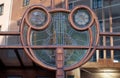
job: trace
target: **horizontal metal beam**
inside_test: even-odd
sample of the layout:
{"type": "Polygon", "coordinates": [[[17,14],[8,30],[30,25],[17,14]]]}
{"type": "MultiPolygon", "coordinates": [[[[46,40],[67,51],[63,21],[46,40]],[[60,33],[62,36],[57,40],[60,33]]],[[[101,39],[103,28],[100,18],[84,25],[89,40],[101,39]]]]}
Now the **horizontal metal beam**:
{"type": "Polygon", "coordinates": [[[10,31],[2,31],[1,30],[0,35],[20,35],[20,32],[10,31]]]}
{"type": "MultiPolygon", "coordinates": [[[[120,36],[120,33],[116,32],[100,32],[100,36],[120,36]]],[[[1,33],[0,31],[0,35],[20,35],[20,32],[10,31],[2,31],[1,33]]]]}
{"type": "Polygon", "coordinates": [[[100,50],[120,50],[120,46],[99,46],[95,49],[100,50]]]}
{"type": "MultiPolygon", "coordinates": [[[[0,46],[0,49],[22,49],[26,48],[39,49],[55,49],[59,47],[61,47],[65,49],[88,49],[89,47],[90,46],[23,46],[25,47],[21,46],[0,46]]],[[[98,46],[95,48],[99,50],[100,49],[108,49],[113,50],[111,49],[116,49],[120,50],[120,46],[98,46]]],[[[90,47],[92,48],[94,48],[94,46],[90,47]]]]}
{"type": "Polygon", "coordinates": [[[100,36],[120,36],[120,33],[108,32],[100,32],[100,36]]]}

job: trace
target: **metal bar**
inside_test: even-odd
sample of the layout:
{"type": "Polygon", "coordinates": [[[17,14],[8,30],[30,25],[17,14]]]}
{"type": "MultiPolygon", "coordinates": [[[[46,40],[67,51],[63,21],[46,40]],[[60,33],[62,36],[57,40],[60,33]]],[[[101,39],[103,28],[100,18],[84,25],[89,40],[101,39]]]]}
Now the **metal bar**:
{"type": "MultiPolygon", "coordinates": [[[[100,32],[100,36],[120,36],[120,33],[116,33],[112,32],[113,33],[109,32],[100,32]]],[[[0,35],[20,35],[20,32],[12,32],[6,31],[8,32],[0,32],[0,35]]]]}
{"type": "Polygon", "coordinates": [[[24,65],[21,58],[17,49],[14,50],[14,51],[20,63],[21,67],[25,68],[24,67],[24,65]]]}
{"type": "Polygon", "coordinates": [[[65,0],[65,8],[68,9],[68,0],[65,0]]]}
{"type": "Polygon", "coordinates": [[[63,48],[59,47],[58,49],[57,47],[56,54],[56,59],[57,69],[56,74],[56,78],[64,78],[64,72],[63,68],[64,64],[64,52],[63,48]]]}
{"type": "MultiPolygon", "coordinates": [[[[25,47],[26,48],[39,49],[55,49],[59,46],[0,46],[0,49],[23,49],[25,47]]],[[[99,49],[97,50],[102,49],[104,50],[105,49],[113,50],[116,49],[120,50],[120,46],[97,46],[96,49],[99,49]]],[[[63,47],[65,49],[88,49],[89,47],[90,46],[60,46],[63,47]]],[[[94,48],[94,46],[90,47],[92,48],[94,48]]]]}
{"type": "Polygon", "coordinates": [[[55,7],[55,1],[53,0],[51,0],[51,8],[54,9],[55,7]]]}
{"type": "Polygon", "coordinates": [[[95,49],[100,50],[120,50],[120,46],[99,46],[95,49]]]}
{"type": "Polygon", "coordinates": [[[100,32],[100,36],[120,36],[120,33],[116,33],[112,32],[113,33],[109,32],[100,32]]]}
{"type": "Polygon", "coordinates": [[[0,48],[1,49],[23,49],[23,46],[5,46],[1,45],[0,48]]]}
{"type": "Polygon", "coordinates": [[[20,35],[20,32],[18,32],[6,31],[7,32],[3,31],[5,32],[0,32],[0,35],[20,35]]]}
{"type": "Polygon", "coordinates": [[[20,49],[27,48],[40,49],[56,49],[58,47],[62,47],[66,49],[74,49],[72,48],[79,49],[88,49],[90,47],[88,46],[2,46],[1,44],[0,49],[20,49]]]}

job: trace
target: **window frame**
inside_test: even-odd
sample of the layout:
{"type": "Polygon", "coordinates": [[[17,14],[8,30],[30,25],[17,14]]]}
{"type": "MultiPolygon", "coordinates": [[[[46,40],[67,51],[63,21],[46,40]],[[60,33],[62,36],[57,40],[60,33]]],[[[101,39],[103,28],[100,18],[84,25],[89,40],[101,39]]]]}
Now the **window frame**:
{"type": "Polygon", "coordinates": [[[0,4],[0,15],[3,15],[4,4],[0,4]]]}
{"type": "Polygon", "coordinates": [[[102,8],[103,4],[102,6],[103,0],[92,0],[92,7],[93,9],[102,8]]]}
{"type": "Polygon", "coordinates": [[[26,6],[30,4],[30,0],[23,0],[23,6],[26,6]]]}
{"type": "Polygon", "coordinates": [[[0,25],[0,31],[2,31],[2,25],[0,25]]]}

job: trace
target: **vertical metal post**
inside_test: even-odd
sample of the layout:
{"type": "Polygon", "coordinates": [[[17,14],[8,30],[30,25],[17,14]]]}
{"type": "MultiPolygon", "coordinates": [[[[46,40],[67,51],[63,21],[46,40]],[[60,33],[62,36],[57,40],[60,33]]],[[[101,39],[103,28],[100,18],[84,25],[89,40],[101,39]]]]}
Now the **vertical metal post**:
{"type": "MultiPolygon", "coordinates": [[[[109,0],[109,7],[110,5],[109,10],[109,17],[110,27],[110,31],[112,34],[113,30],[112,23],[113,25],[112,20],[112,15],[111,11],[112,13],[111,8],[111,0],[109,0]]],[[[113,36],[110,36],[110,46],[114,46],[113,43],[113,36]]],[[[110,51],[111,55],[111,58],[113,61],[114,57],[114,50],[112,50],[110,51]]]]}
{"type": "Polygon", "coordinates": [[[51,8],[54,9],[55,7],[55,1],[53,0],[51,0],[51,8]]]}
{"type": "Polygon", "coordinates": [[[64,55],[63,48],[59,47],[58,47],[56,51],[56,59],[57,69],[56,74],[56,78],[64,78],[64,72],[63,68],[64,64],[64,55]]]}
{"type": "MultiPolygon", "coordinates": [[[[103,27],[103,32],[106,32],[105,27],[105,19],[104,8],[102,6],[102,15],[103,27]]],[[[106,46],[106,36],[103,36],[103,46],[106,46]]],[[[106,50],[104,48],[103,52],[104,56],[103,54],[104,59],[106,59],[106,50]]]]}
{"type": "Polygon", "coordinates": [[[65,0],[65,9],[68,9],[68,0],[65,0]]]}

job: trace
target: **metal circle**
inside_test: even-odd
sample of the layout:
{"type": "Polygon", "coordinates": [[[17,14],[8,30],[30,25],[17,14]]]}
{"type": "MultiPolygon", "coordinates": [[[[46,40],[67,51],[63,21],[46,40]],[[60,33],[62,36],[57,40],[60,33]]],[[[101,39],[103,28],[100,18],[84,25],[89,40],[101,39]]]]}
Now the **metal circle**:
{"type": "Polygon", "coordinates": [[[87,30],[91,25],[92,27],[92,25],[94,21],[93,13],[89,7],[82,5],[80,6],[78,6],[74,8],[71,12],[69,16],[69,20],[73,28],[75,28],[77,30],[87,30]]]}
{"type": "Polygon", "coordinates": [[[46,9],[44,7],[40,6],[34,6],[30,7],[26,13],[27,14],[25,19],[27,24],[28,24],[28,27],[29,25],[32,29],[37,30],[42,30],[46,28],[47,28],[48,24],[50,23],[50,19],[51,19],[50,15],[46,9]]]}
{"type": "Polygon", "coordinates": [[[82,10],[83,9],[79,9],[75,11],[73,16],[74,22],[76,25],[76,26],[80,26],[78,27],[83,28],[91,22],[91,17],[88,11],[84,9],[82,10]]]}
{"type": "Polygon", "coordinates": [[[40,27],[44,25],[46,21],[47,17],[46,18],[46,13],[44,11],[37,9],[35,10],[30,13],[28,18],[30,23],[32,23],[30,24],[36,27],[40,27]]]}
{"type": "MultiPolygon", "coordinates": [[[[31,51],[30,50],[31,48],[29,44],[26,44],[26,42],[24,42],[24,36],[22,36],[26,33],[23,33],[25,24],[25,22],[28,26],[27,35],[32,29],[37,30],[42,30],[46,28],[49,23],[50,19],[50,15],[45,8],[39,5],[34,5],[30,7],[29,7],[25,12],[22,18],[20,29],[20,35],[21,43],[23,47],[25,52],[31,60],[38,64],[39,65],[51,70],[55,70],[57,69],[49,66],[44,65],[42,62],[41,62],[33,57],[34,56],[30,53],[31,51]],[[35,27],[31,25],[28,21],[28,18],[27,17],[29,13],[33,10],[35,9],[41,9],[45,11],[47,13],[49,21],[48,19],[46,23],[44,26],[40,27],[35,27]],[[28,46],[30,47],[25,47],[28,46]]],[[[29,37],[29,35],[25,37],[28,39],[29,37]]],[[[26,41],[27,41],[27,40],[26,39],[26,41]]]]}
{"type": "MultiPolygon", "coordinates": [[[[25,13],[22,20],[21,27],[21,35],[20,35],[21,37],[21,41],[25,51],[30,58],[39,65],[51,70],[57,70],[57,69],[56,67],[52,67],[47,65],[43,63],[34,55],[34,51],[32,49],[30,42],[30,34],[32,30],[32,29],[37,30],[45,30],[43,29],[47,28],[48,25],[50,20],[49,21],[47,20],[48,21],[47,24],[41,27],[37,27],[30,24],[28,18],[29,14],[33,12],[34,12],[34,10],[41,10],[45,12],[46,13],[48,12],[46,11],[42,8],[41,7],[41,6],[32,6],[34,7],[30,7],[25,13]],[[28,25],[27,35],[29,35],[25,38],[27,38],[27,44],[25,44],[23,36],[24,32],[23,34],[24,23],[25,21],[28,25]],[[38,8],[40,7],[40,9],[38,8]]],[[[93,18],[90,20],[92,20],[88,26],[84,28],[80,28],[74,25],[74,24],[72,25],[74,29],[79,30],[88,30],[90,34],[90,40],[91,38],[89,45],[89,47],[86,54],[80,61],[80,62],[72,66],[68,67],[65,67],[62,69],[66,70],[70,70],[82,65],[83,64],[88,61],[88,60],[93,54],[95,50],[98,43],[99,35],[99,28],[98,21],[95,16],[93,12],[88,8],[84,6],[81,6],[76,8],[83,8],[88,10],[91,14],[93,18]],[[93,39],[92,38],[91,28],[90,28],[92,25],[94,21],[94,19],[97,27],[96,30],[97,28],[97,34],[96,34],[97,36],[96,43],[93,49],[92,48],[93,39]]],[[[50,11],[51,13],[60,12],[65,12],[69,13],[69,11],[65,10],[54,10],[50,11]]],[[[71,11],[73,12],[73,13],[72,13],[69,15],[73,14],[76,9],[75,9],[71,11]]],[[[58,48],[58,46],[54,46],[53,45],[54,49],[58,48]]],[[[68,17],[72,19],[70,20],[69,18],[70,22],[73,20],[70,16],[68,17]]],[[[61,47],[64,48],[64,45],[61,47]]],[[[39,46],[39,47],[43,47],[43,46],[39,46]]],[[[51,18],[49,16],[47,17],[51,18]]],[[[45,47],[49,47],[47,46],[45,46],[45,47]]],[[[74,48],[74,46],[71,47],[74,48]]],[[[49,13],[47,14],[49,15],[49,13]]],[[[69,45],[68,47],[70,47],[69,45]]]]}

